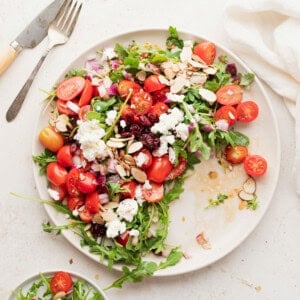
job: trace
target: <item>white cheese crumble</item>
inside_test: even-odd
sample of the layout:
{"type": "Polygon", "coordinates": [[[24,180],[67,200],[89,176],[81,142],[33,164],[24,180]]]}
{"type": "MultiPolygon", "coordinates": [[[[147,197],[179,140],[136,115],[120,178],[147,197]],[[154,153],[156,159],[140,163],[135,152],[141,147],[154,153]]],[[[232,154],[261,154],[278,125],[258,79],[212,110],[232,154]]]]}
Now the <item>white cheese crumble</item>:
{"type": "Polygon", "coordinates": [[[109,110],[111,111],[107,111],[106,115],[106,119],[105,121],[107,125],[111,126],[113,123],[117,115],[117,111],[115,110],[109,110]]]}
{"type": "Polygon", "coordinates": [[[185,123],[182,123],[178,124],[175,128],[177,138],[178,136],[181,140],[186,141],[188,139],[189,133],[188,127],[185,123]]]}
{"type": "Polygon", "coordinates": [[[106,232],[106,236],[109,238],[114,238],[118,236],[126,231],[126,224],[117,219],[106,223],[105,225],[107,229],[106,232]]]}
{"type": "Polygon", "coordinates": [[[131,222],[138,211],[138,204],[134,199],[128,198],[129,199],[125,199],[120,202],[118,207],[116,211],[119,216],[121,220],[124,219],[129,222],[131,222]]]}
{"type": "Polygon", "coordinates": [[[159,148],[153,151],[153,156],[160,157],[167,153],[168,153],[168,144],[172,145],[175,141],[175,139],[174,135],[162,135],[160,138],[160,144],[159,148]]]}
{"type": "Polygon", "coordinates": [[[219,119],[221,120],[216,121],[216,124],[215,122],[217,129],[218,129],[222,131],[228,131],[229,125],[228,121],[224,119],[219,119]]]}
{"type": "Polygon", "coordinates": [[[114,48],[110,47],[106,48],[103,51],[102,58],[100,58],[104,61],[105,60],[110,60],[116,57],[117,56],[115,50],[114,52],[114,48]]]}
{"type": "Polygon", "coordinates": [[[142,152],[139,152],[138,155],[137,154],[134,158],[137,166],[140,167],[146,162],[148,158],[146,154],[142,152]]]}
{"type": "Polygon", "coordinates": [[[53,189],[49,188],[47,190],[50,196],[53,200],[58,201],[60,200],[59,193],[59,192],[53,189]]]}
{"type": "Polygon", "coordinates": [[[184,99],[184,95],[179,95],[171,93],[166,93],[166,96],[169,101],[174,102],[182,103],[184,99]]]}
{"type": "Polygon", "coordinates": [[[140,184],[136,186],[135,195],[136,196],[134,196],[138,204],[138,205],[142,205],[145,200],[144,198],[143,200],[143,194],[142,187],[140,184]]]}
{"type": "Polygon", "coordinates": [[[174,129],[176,125],[184,120],[184,115],[182,111],[176,107],[172,109],[171,109],[169,114],[165,113],[161,114],[159,118],[159,122],[155,123],[151,128],[151,132],[155,134],[158,133],[162,133],[160,134],[167,135],[169,132],[169,130],[174,129]]]}
{"type": "Polygon", "coordinates": [[[120,126],[123,128],[125,128],[127,125],[125,120],[121,120],[120,122],[120,126]]]}
{"type": "Polygon", "coordinates": [[[152,187],[152,186],[149,181],[150,180],[146,180],[143,186],[144,189],[146,189],[150,190],[152,187]]]}
{"type": "Polygon", "coordinates": [[[76,217],[80,214],[79,213],[77,209],[76,209],[72,211],[72,215],[76,217]]]}
{"type": "Polygon", "coordinates": [[[97,158],[102,159],[108,156],[105,143],[101,138],[105,135],[105,130],[99,126],[99,122],[94,119],[93,120],[83,121],[77,121],[78,129],[74,139],[78,141],[84,157],[89,161],[93,161],[97,158]]]}

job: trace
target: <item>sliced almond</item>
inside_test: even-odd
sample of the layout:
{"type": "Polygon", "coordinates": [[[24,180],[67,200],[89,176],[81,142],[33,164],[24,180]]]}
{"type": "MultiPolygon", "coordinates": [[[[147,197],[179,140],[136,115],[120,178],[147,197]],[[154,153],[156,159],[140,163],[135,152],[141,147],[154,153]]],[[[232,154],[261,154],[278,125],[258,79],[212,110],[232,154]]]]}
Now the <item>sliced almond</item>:
{"type": "Polygon", "coordinates": [[[134,137],[135,136],[131,136],[129,137],[124,138],[118,137],[112,137],[111,136],[110,141],[119,142],[126,142],[133,139],[134,137]]]}
{"type": "Polygon", "coordinates": [[[215,93],[207,89],[203,88],[199,88],[199,93],[201,97],[211,104],[213,104],[216,100],[217,98],[215,93]]]}
{"type": "Polygon", "coordinates": [[[110,141],[106,141],[108,142],[106,143],[108,147],[115,148],[121,148],[125,147],[125,143],[118,141],[108,140],[110,141]]]}
{"type": "Polygon", "coordinates": [[[197,61],[191,59],[188,63],[193,67],[198,69],[203,68],[207,68],[207,65],[197,61]]]}
{"type": "Polygon", "coordinates": [[[217,69],[213,67],[205,67],[207,68],[203,68],[203,72],[209,75],[215,75],[217,71],[217,69]]]}
{"type": "Polygon", "coordinates": [[[142,149],[143,147],[143,143],[141,142],[135,142],[133,143],[129,146],[127,150],[128,154],[131,154],[136,152],[142,149]]]}
{"type": "Polygon", "coordinates": [[[127,165],[131,166],[135,166],[136,165],[136,161],[135,161],[134,157],[128,154],[127,154],[125,155],[124,156],[124,161],[127,165]]]}
{"type": "Polygon", "coordinates": [[[204,74],[198,73],[194,74],[196,73],[193,73],[190,79],[191,83],[200,84],[202,84],[206,82],[207,78],[208,77],[204,74]]]}
{"type": "Polygon", "coordinates": [[[106,222],[110,222],[118,219],[118,216],[117,215],[113,210],[109,209],[107,210],[103,210],[105,211],[101,212],[101,215],[104,221],[106,222]]]}
{"type": "Polygon", "coordinates": [[[115,167],[117,172],[120,176],[122,178],[126,177],[126,172],[123,166],[119,165],[118,165],[115,167]]]}
{"type": "Polygon", "coordinates": [[[100,224],[104,224],[104,221],[101,214],[100,213],[96,213],[93,217],[92,221],[95,223],[100,224]]]}
{"type": "Polygon", "coordinates": [[[196,61],[201,63],[206,66],[208,65],[198,56],[199,55],[194,54],[193,53],[191,58],[196,61]]]}
{"type": "Polygon", "coordinates": [[[59,300],[66,296],[66,293],[62,291],[61,291],[57,293],[53,296],[53,300],[59,300]]]}
{"type": "Polygon", "coordinates": [[[247,193],[243,190],[241,190],[238,194],[239,198],[244,201],[249,201],[253,199],[254,195],[252,194],[247,193]]]}
{"type": "Polygon", "coordinates": [[[103,205],[103,208],[107,210],[108,209],[114,209],[118,207],[120,205],[118,203],[114,202],[108,202],[107,204],[103,205]]]}
{"type": "Polygon", "coordinates": [[[142,170],[138,168],[134,167],[131,168],[131,173],[135,180],[141,183],[143,183],[147,180],[147,176],[145,172],[142,170]]]}
{"type": "Polygon", "coordinates": [[[146,72],[142,70],[142,71],[137,72],[136,74],[136,78],[141,81],[144,81],[146,78],[146,72]]]}
{"type": "Polygon", "coordinates": [[[250,177],[248,177],[246,181],[243,184],[243,189],[246,193],[250,194],[254,194],[256,191],[256,182],[254,178],[250,177]]]}

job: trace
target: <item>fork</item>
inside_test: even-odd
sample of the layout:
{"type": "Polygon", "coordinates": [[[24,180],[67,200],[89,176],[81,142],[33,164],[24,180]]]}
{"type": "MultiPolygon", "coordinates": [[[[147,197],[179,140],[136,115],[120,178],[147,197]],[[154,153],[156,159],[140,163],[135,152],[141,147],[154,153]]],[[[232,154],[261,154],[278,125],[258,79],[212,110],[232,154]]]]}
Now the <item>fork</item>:
{"type": "Polygon", "coordinates": [[[65,0],[57,15],[54,20],[49,27],[48,32],[48,46],[45,52],[40,59],[34,69],[14,100],[10,106],[6,114],[6,120],[9,122],[13,120],[17,115],[21,108],[27,94],[37,73],[51,49],[55,46],[65,44],[68,40],[73,31],[81,10],[82,6],[81,0],[65,0]]]}

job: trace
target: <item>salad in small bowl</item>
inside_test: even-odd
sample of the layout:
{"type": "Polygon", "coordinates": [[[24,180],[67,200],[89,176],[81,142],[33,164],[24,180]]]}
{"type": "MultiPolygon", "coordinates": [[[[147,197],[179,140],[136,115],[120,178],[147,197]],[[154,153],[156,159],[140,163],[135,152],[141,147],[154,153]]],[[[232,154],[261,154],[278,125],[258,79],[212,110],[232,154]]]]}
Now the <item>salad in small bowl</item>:
{"type": "Polygon", "coordinates": [[[107,299],[102,290],[94,283],[93,283],[82,275],[68,271],[46,271],[30,277],[17,287],[8,300],[37,300],[39,299],[48,300],[103,300],[107,299]]]}
{"type": "MultiPolygon", "coordinates": [[[[249,88],[254,79],[254,74],[239,72],[235,63],[230,62],[225,55],[217,55],[217,47],[213,42],[197,40],[182,40],[174,27],[170,27],[164,48],[153,43],[140,44],[133,41],[128,45],[117,43],[112,47],[105,47],[89,58],[82,67],[70,69],[49,94],[48,105],[51,109],[47,124],[39,130],[38,138],[42,151],[34,154],[33,159],[40,168],[40,173],[46,176],[47,191],[52,200],[44,202],[68,217],[66,224],[43,224],[45,232],[71,230],[80,236],[80,245],[85,248],[112,267],[119,263],[123,264],[123,276],[111,286],[120,287],[126,280],[140,281],[142,277],[152,275],[157,271],[178,264],[184,255],[177,245],[171,246],[166,243],[170,220],[169,207],[183,194],[185,182],[195,168],[201,168],[201,161],[217,160],[225,173],[230,172],[238,165],[247,179],[236,193],[244,208],[255,209],[258,204],[255,178],[265,175],[268,162],[260,153],[248,150],[249,136],[235,129],[240,123],[244,129],[258,118],[260,109],[256,101],[243,98],[245,90],[249,88]],[[149,253],[161,258],[159,262],[143,260],[149,253]]],[[[208,207],[217,206],[232,196],[219,193],[216,200],[209,199],[208,207]]],[[[195,239],[203,246],[206,242],[205,235],[199,234],[195,239]]]]}

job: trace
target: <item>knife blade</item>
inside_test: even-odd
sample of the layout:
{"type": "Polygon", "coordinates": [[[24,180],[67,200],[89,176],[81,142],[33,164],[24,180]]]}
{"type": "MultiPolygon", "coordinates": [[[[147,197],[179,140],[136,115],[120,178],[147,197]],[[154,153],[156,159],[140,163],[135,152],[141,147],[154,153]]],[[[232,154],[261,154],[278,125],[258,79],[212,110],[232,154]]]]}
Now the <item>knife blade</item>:
{"type": "Polygon", "coordinates": [[[54,19],[62,3],[62,0],[55,0],[37,15],[31,22],[16,38],[10,45],[0,52],[0,75],[10,66],[20,52],[25,48],[33,48],[37,45],[44,39],[47,34],[49,25],[54,19]]]}

